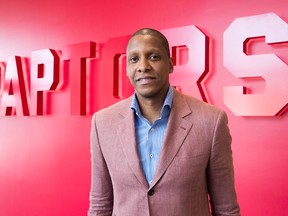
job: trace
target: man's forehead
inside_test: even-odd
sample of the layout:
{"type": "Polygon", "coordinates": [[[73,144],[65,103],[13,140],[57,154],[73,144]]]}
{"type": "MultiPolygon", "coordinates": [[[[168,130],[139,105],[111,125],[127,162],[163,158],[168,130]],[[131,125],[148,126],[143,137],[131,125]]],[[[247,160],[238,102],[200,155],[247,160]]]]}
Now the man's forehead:
{"type": "Polygon", "coordinates": [[[127,51],[136,51],[140,49],[141,48],[146,48],[152,50],[160,50],[165,49],[160,38],[153,35],[134,35],[129,41],[127,45],[127,51]]]}

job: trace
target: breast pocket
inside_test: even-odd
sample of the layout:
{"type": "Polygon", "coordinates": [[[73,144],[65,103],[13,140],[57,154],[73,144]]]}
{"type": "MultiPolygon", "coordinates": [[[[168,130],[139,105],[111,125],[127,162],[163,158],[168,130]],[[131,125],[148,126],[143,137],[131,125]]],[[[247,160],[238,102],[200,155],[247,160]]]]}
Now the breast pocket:
{"type": "Polygon", "coordinates": [[[206,181],[206,169],[208,162],[208,156],[204,154],[198,154],[196,155],[184,156],[178,155],[175,157],[166,171],[163,177],[163,180],[171,185],[172,188],[169,190],[183,191],[183,193],[189,192],[194,192],[200,188],[203,188],[206,181]]]}
{"type": "Polygon", "coordinates": [[[206,154],[202,153],[200,154],[182,155],[180,154],[175,157],[170,166],[171,172],[173,172],[178,175],[186,175],[188,174],[193,175],[205,174],[207,165],[208,165],[209,156],[206,154]]]}

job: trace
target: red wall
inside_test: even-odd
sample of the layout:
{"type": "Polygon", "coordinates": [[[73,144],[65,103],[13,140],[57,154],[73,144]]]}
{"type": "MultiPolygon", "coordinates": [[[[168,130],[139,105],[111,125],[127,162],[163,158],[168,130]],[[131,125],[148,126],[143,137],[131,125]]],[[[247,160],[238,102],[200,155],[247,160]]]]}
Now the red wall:
{"type": "MultiPolygon", "coordinates": [[[[233,150],[237,191],[242,215],[262,216],[287,215],[288,209],[288,138],[287,127],[288,123],[287,96],[288,88],[282,84],[288,81],[288,42],[288,12],[288,0],[247,0],[237,1],[221,0],[215,1],[211,0],[143,1],[103,1],[81,0],[67,1],[61,0],[23,1],[11,0],[0,3],[0,61],[4,66],[8,62],[9,56],[20,56],[30,61],[32,52],[48,48],[57,50],[60,60],[60,69],[61,81],[48,97],[48,114],[21,116],[0,116],[0,214],[4,216],[42,216],[85,215],[87,211],[90,182],[90,165],[89,138],[91,113],[113,102],[112,94],[113,80],[110,68],[113,62],[109,57],[125,47],[126,36],[139,28],[150,27],[161,30],[168,35],[169,40],[176,40],[175,46],[191,44],[204,53],[205,65],[201,86],[207,101],[224,109],[229,114],[229,124],[233,138],[233,150]],[[235,19],[245,24],[253,23],[254,16],[273,13],[285,22],[284,32],[280,33],[272,27],[282,25],[272,22],[265,35],[267,40],[269,34],[283,35],[285,42],[267,46],[263,38],[247,43],[246,55],[256,55],[274,53],[283,61],[283,65],[278,68],[276,60],[271,64],[262,59],[250,62],[241,59],[238,40],[244,28],[226,40],[224,34],[235,19]],[[87,100],[89,111],[87,115],[72,114],[71,109],[74,105],[76,95],[71,98],[71,83],[78,78],[72,74],[80,71],[72,61],[63,61],[65,55],[71,56],[71,47],[65,50],[66,45],[91,41],[97,42],[96,57],[88,61],[90,74],[87,78],[87,84],[90,90],[87,100]],[[265,99],[254,98],[248,102],[244,100],[237,104],[237,96],[233,100],[234,108],[229,107],[225,101],[225,88],[231,86],[245,86],[251,87],[248,93],[266,95],[265,99]],[[181,27],[196,25],[206,38],[204,46],[199,45],[199,40],[186,33],[181,27]],[[253,111],[255,107],[265,110],[279,102],[278,98],[282,99],[281,112],[266,116],[253,111]],[[248,110],[246,115],[234,113],[238,107],[248,110]],[[272,68],[275,74],[266,75],[261,69],[272,68]],[[246,80],[241,79],[257,75],[262,78],[246,80]],[[234,58],[229,55],[235,48],[238,52],[234,58]],[[265,89],[269,89],[278,94],[265,94],[265,89]],[[183,37],[184,44],[178,44],[179,37],[183,37]],[[236,67],[233,72],[229,66],[230,63],[236,67]],[[239,76],[234,72],[239,68],[239,76]]],[[[192,86],[196,86],[195,74],[184,75],[181,66],[175,66],[175,71],[171,78],[173,83],[181,86],[183,91],[199,97],[198,88],[189,88],[189,77],[192,86]]],[[[23,64],[29,76],[30,64],[23,64]]],[[[0,96],[4,86],[3,81],[0,85],[0,96]]],[[[246,30],[250,33],[257,27],[246,30]]],[[[2,81],[4,74],[2,68],[1,73],[2,81]]]]}

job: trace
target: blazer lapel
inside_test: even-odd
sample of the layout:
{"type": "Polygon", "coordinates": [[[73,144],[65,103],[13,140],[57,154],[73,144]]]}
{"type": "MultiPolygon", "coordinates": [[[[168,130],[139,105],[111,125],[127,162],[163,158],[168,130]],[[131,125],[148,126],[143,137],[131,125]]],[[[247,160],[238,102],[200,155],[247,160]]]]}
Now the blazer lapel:
{"type": "Polygon", "coordinates": [[[133,111],[129,107],[131,103],[127,106],[126,106],[124,111],[119,113],[120,120],[117,124],[117,134],[121,143],[122,148],[127,161],[138,181],[146,187],[148,188],[148,185],[142,170],[141,163],[139,159],[137,150],[136,141],[135,129],[134,122],[134,115],[133,111]]]}
{"type": "Polygon", "coordinates": [[[176,91],[174,91],[174,96],[173,103],[168,123],[167,128],[166,134],[163,145],[159,160],[153,180],[150,186],[151,189],[159,180],[165,172],[173,160],[183,143],[185,138],[189,132],[193,124],[192,122],[184,118],[184,117],[191,114],[191,109],[187,104],[183,96],[176,91]]]}

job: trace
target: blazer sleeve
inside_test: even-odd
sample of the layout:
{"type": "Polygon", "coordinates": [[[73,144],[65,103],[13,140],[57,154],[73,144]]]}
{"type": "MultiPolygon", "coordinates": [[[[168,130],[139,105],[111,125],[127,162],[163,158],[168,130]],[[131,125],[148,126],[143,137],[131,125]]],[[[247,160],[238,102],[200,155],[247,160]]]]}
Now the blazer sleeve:
{"type": "Polygon", "coordinates": [[[113,192],[111,180],[107,166],[100,147],[99,138],[97,131],[97,113],[95,113],[92,118],[91,132],[90,137],[91,166],[92,170],[91,173],[91,182],[90,199],[90,203],[88,212],[88,216],[111,216],[113,209],[113,192]]]}
{"type": "Polygon", "coordinates": [[[211,153],[208,168],[207,166],[207,171],[208,187],[210,199],[212,214],[214,216],[240,216],[240,209],[238,204],[235,190],[234,179],[234,172],[231,145],[232,140],[229,132],[227,115],[224,111],[220,111],[217,119],[213,135],[211,153]]]}

